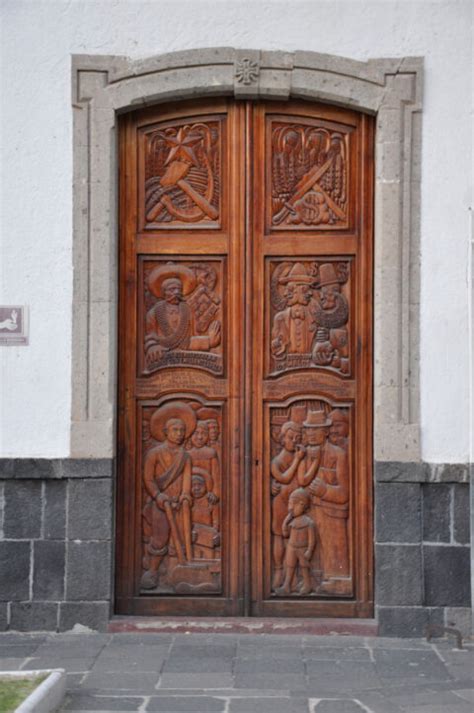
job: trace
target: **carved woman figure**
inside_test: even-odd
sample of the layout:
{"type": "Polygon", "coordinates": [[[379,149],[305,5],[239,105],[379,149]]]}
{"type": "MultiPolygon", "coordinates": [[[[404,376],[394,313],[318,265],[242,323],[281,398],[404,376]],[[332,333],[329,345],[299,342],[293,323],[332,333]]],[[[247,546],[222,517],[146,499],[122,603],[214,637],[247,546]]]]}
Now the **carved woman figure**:
{"type": "Polygon", "coordinates": [[[271,491],[273,496],[272,505],[273,564],[274,568],[273,589],[278,588],[282,584],[283,574],[284,548],[282,525],[287,514],[288,500],[291,493],[298,485],[297,476],[298,467],[305,454],[305,450],[301,445],[302,428],[297,422],[289,421],[282,425],[280,441],[283,449],[271,461],[271,474],[272,478],[271,491]]]}

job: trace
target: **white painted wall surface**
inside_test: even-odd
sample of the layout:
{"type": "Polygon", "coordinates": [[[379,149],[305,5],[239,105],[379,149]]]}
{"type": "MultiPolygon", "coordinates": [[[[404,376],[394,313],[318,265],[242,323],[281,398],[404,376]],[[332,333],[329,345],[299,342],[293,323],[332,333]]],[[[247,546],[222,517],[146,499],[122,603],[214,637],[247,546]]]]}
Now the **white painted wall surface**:
{"type": "Polygon", "coordinates": [[[1,0],[1,137],[2,195],[0,304],[18,303],[30,305],[30,347],[0,347],[2,365],[0,455],[4,457],[67,457],[70,425],[72,258],[72,130],[70,54],[119,54],[137,58],[175,50],[212,46],[315,51],[364,60],[374,57],[424,56],[426,70],[423,119],[421,252],[422,256],[421,320],[421,411],[423,459],[435,462],[463,462],[469,459],[468,326],[467,262],[469,234],[469,206],[472,201],[472,4],[470,0],[427,2],[380,0],[375,2],[302,0],[270,1],[248,0],[1,0]]]}

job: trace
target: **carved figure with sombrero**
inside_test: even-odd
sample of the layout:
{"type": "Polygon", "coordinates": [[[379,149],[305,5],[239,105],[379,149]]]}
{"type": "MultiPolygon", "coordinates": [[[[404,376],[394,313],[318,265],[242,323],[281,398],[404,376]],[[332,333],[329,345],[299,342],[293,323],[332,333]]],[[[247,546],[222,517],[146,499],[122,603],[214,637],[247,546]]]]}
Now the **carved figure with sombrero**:
{"type": "Polygon", "coordinates": [[[170,262],[159,266],[153,269],[148,278],[148,285],[150,292],[159,299],[146,315],[145,336],[145,356],[148,368],[158,362],[165,352],[176,350],[208,351],[220,344],[221,336],[221,326],[219,321],[211,322],[207,335],[194,335],[192,311],[185,298],[195,290],[197,282],[193,271],[184,265],[170,262]]]}
{"type": "Polygon", "coordinates": [[[144,483],[147,499],[143,512],[144,557],[143,562],[144,571],[141,582],[142,589],[152,589],[158,585],[159,569],[164,556],[168,554],[176,557],[181,564],[192,559],[190,506],[192,502],[191,490],[192,466],[191,459],[184,447],[185,440],[190,437],[196,426],[196,416],[194,411],[187,403],[180,401],[172,401],[162,406],[153,413],[150,422],[150,434],[160,443],[146,454],[144,469],[144,483]]]}
{"type": "Polygon", "coordinates": [[[285,285],[284,297],[286,304],[286,308],[275,315],[273,320],[271,350],[274,357],[278,359],[284,358],[288,354],[304,354],[310,353],[315,331],[315,324],[310,305],[312,294],[312,286],[315,280],[313,275],[308,274],[304,264],[296,261],[288,273],[279,277],[278,281],[281,285],[285,285]]]}

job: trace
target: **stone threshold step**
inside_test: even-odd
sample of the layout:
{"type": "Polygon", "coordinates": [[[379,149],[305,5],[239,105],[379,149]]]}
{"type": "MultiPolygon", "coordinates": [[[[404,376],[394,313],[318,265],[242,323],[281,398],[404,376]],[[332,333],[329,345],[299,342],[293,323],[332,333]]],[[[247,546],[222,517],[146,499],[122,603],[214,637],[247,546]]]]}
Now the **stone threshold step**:
{"type": "Polygon", "coordinates": [[[304,618],[270,618],[248,617],[154,617],[128,616],[114,616],[111,620],[108,627],[109,633],[124,633],[128,632],[145,633],[171,633],[240,634],[316,635],[333,635],[378,636],[378,625],[376,619],[304,618]]]}

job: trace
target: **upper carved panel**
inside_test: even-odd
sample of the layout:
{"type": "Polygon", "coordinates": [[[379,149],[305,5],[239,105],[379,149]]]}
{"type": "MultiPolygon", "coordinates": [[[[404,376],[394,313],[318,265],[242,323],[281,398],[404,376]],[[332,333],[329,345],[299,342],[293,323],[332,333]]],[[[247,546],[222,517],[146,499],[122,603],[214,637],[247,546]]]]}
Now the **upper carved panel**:
{"type": "Polygon", "coordinates": [[[175,123],[148,133],[145,139],[145,228],[174,227],[183,225],[202,224],[206,227],[215,227],[219,225],[220,217],[221,169],[221,122],[216,120],[187,123],[175,123]]]}
{"type": "Polygon", "coordinates": [[[143,264],[142,288],[143,292],[143,348],[142,361],[144,373],[151,373],[164,367],[198,367],[215,374],[223,374],[222,322],[223,316],[223,260],[195,261],[182,261],[146,260],[143,264]]]}
{"type": "Polygon", "coordinates": [[[350,312],[350,263],[346,261],[285,260],[271,260],[269,269],[270,293],[270,372],[281,373],[294,369],[321,367],[346,375],[350,374],[350,339],[349,334],[350,312]]]}
{"type": "Polygon", "coordinates": [[[348,226],[348,211],[349,137],[347,132],[314,125],[273,121],[271,125],[271,175],[268,181],[271,187],[271,201],[269,227],[274,228],[283,228],[294,227],[306,229],[344,228],[348,226]]]}

